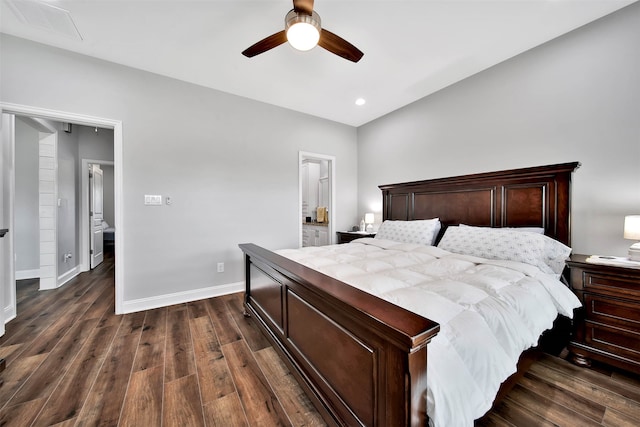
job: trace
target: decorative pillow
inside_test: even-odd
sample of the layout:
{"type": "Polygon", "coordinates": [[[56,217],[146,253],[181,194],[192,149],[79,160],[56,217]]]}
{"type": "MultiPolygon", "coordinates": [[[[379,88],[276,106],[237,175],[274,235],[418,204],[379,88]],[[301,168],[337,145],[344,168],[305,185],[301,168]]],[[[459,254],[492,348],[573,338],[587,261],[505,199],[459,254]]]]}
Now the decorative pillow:
{"type": "MultiPolygon", "coordinates": [[[[497,229],[502,230],[509,230],[521,232],[531,232],[539,234],[544,234],[545,230],[543,227],[503,227],[497,229]]],[[[472,226],[464,224],[460,224],[461,225],[458,226],[463,227],[487,228],[493,228],[491,227],[484,227],[472,226]]]]}
{"type": "Polygon", "coordinates": [[[441,225],[438,218],[426,220],[398,221],[387,220],[382,223],[377,232],[375,238],[384,239],[405,243],[414,243],[428,245],[433,245],[438,235],[441,225]]]}
{"type": "Polygon", "coordinates": [[[460,254],[477,256],[484,258],[517,261],[536,266],[545,273],[561,274],[566,260],[571,252],[571,248],[547,236],[535,233],[515,231],[510,229],[475,227],[448,227],[437,247],[460,254]]]}

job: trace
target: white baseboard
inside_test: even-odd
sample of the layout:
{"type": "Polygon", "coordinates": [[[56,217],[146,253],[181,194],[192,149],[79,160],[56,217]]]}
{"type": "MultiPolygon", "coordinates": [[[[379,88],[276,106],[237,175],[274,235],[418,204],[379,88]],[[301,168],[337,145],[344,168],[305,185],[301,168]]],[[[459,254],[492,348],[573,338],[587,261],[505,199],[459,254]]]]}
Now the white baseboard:
{"type": "Polygon", "coordinates": [[[8,306],[4,308],[4,320],[5,324],[12,320],[16,318],[17,314],[14,306],[8,306]]]}
{"type": "Polygon", "coordinates": [[[245,282],[232,283],[204,288],[181,292],[128,301],[123,301],[123,314],[147,310],[204,299],[245,291],[245,282]]]}
{"type": "Polygon", "coordinates": [[[59,276],[57,282],[57,286],[60,287],[62,286],[75,277],[79,274],[80,274],[81,270],[79,265],[76,265],[75,267],[63,274],[59,276]]]}
{"type": "Polygon", "coordinates": [[[26,270],[16,271],[15,274],[15,280],[20,280],[31,279],[40,278],[40,269],[33,269],[31,270],[26,270]]]}

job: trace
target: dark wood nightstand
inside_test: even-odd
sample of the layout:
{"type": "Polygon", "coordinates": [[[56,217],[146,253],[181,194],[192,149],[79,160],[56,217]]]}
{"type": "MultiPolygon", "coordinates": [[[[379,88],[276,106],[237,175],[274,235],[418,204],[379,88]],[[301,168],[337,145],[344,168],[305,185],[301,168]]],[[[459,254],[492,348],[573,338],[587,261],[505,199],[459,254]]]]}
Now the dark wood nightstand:
{"type": "Polygon", "coordinates": [[[585,307],[579,311],[574,324],[574,334],[568,348],[573,362],[579,365],[588,366],[595,360],[640,374],[640,269],[587,263],[588,256],[573,254],[568,264],[570,271],[570,285],[585,307]]]}
{"type": "Polygon", "coordinates": [[[358,238],[371,237],[371,238],[375,237],[376,233],[356,232],[342,231],[337,232],[338,238],[338,244],[347,243],[358,238]]]}

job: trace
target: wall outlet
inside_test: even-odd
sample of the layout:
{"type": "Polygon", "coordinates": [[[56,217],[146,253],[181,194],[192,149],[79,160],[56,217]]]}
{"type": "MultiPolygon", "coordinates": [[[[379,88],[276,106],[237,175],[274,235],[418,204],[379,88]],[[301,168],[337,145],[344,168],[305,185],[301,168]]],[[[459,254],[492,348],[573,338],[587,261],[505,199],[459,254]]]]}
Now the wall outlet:
{"type": "Polygon", "coordinates": [[[220,273],[224,272],[224,264],[223,262],[219,262],[217,265],[217,272],[220,273]]]}

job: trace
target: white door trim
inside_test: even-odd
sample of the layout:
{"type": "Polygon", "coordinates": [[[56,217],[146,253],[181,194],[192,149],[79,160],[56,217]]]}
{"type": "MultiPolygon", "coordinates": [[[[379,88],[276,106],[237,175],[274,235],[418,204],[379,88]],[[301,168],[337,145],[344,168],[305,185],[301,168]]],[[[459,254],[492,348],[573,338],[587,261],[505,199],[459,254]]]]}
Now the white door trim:
{"type": "Polygon", "coordinates": [[[329,240],[328,244],[333,244],[335,240],[334,224],[336,224],[336,190],[335,192],[336,184],[335,174],[336,168],[336,156],[300,151],[299,152],[298,166],[299,182],[299,189],[297,225],[299,233],[299,247],[302,247],[303,238],[302,233],[302,164],[304,159],[313,159],[326,160],[329,162],[330,194],[329,221],[328,226],[329,240]]]}
{"type": "MultiPolygon", "coordinates": [[[[31,106],[0,102],[2,112],[13,114],[42,118],[94,127],[97,126],[114,130],[114,216],[115,238],[117,243],[115,249],[115,256],[117,260],[115,267],[115,314],[123,314],[124,296],[125,249],[123,207],[123,129],[122,121],[48,109],[31,106]]],[[[15,269],[15,265],[10,268],[15,269]]]]}
{"type": "Polygon", "coordinates": [[[2,140],[0,144],[0,162],[2,178],[0,182],[0,195],[3,199],[0,205],[3,222],[1,226],[10,230],[0,241],[3,250],[0,250],[0,267],[4,267],[0,271],[0,336],[5,334],[5,324],[16,317],[15,257],[14,242],[13,236],[15,232],[14,215],[12,207],[14,203],[15,173],[15,117],[11,115],[2,115],[2,140]]]}

